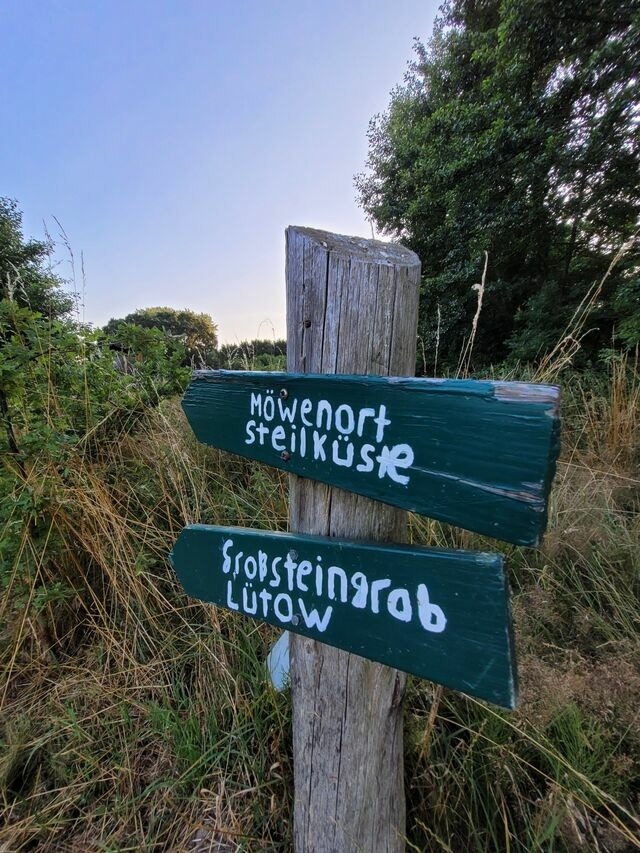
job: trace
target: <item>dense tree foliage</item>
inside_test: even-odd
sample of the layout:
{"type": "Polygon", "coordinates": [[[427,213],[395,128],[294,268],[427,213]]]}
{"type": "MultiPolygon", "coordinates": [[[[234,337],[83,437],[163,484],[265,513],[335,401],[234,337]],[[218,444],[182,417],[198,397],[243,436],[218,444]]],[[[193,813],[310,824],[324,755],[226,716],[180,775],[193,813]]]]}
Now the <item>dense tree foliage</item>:
{"type": "Polygon", "coordinates": [[[212,365],[217,345],[217,328],[209,314],[194,312],[186,309],[178,310],[168,307],[153,307],[138,310],[121,319],[111,319],[103,329],[108,336],[114,336],[124,325],[133,325],[147,329],[159,329],[184,345],[189,361],[195,367],[199,368],[212,365]]]}
{"type": "MultiPolygon", "coordinates": [[[[407,242],[422,257],[424,278],[420,331],[431,364],[437,338],[442,358],[454,364],[471,327],[486,250],[489,258],[483,304],[475,345],[475,363],[500,360],[509,355],[531,360],[554,344],[594,282],[600,282],[617,250],[635,233],[640,209],[639,130],[640,104],[640,1],[621,3],[610,0],[453,0],[442,7],[430,45],[417,44],[417,56],[402,86],[394,91],[387,114],[374,118],[369,131],[369,171],[356,179],[362,206],[381,230],[407,242]]],[[[637,253],[630,249],[594,297],[585,344],[587,354],[611,343],[613,334],[630,346],[640,341],[640,290],[637,253]]]]}
{"type": "Polygon", "coordinates": [[[57,559],[70,550],[52,532],[55,518],[65,513],[57,503],[61,489],[71,488],[83,465],[101,455],[106,445],[119,444],[163,397],[174,396],[185,389],[191,371],[183,366],[185,350],[177,341],[168,348],[166,335],[159,330],[130,326],[122,330],[122,342],[132,360],[124,371],[100,334],[78,324],[68,316],[74,304],[64,291],[60,280],[47,270],[51,245],[23,238],[19,211],[13,202],[1,202],[0,207],[0,269],[2,280],[0,307],[0,596],[11,590],[15,606],[45,606],[49,595],[65,595],[63,580],[56,571],[57,559]],[[56,582],[32,596],[36,581],[49,564],[56,582]],[[33,544],[32,552],[23,547],[27,536],[33,544]]]}
{"type": "Polygon", "coordinates": [[[52,319],[59,319],[68,316],[74,307],[74,297],[63,290],[63,281],[47,267],[54,246],[48,242],[33,240],[25,241],[22,230],[22,216],[14,200],[0,197],[0,298],[11,298],[17,305],[34,310],[52,319]]]}
{"type": "MultiPolygon", "coordinates": [[[[133,359],[129,370],[119,370],[113,352],[104,342],[100,334],[82,326],[69,317],[75,301],[63,289],[61,280],[49,271],[48,262],[53,248],[50,244],[24,238],[21,228],[21,216],[14,201],[0,200],[0,268],[2,288],[0,292],[0,452],[8,449],[20,471],[42,443],[53,442],[62,447],[101,425],[116,425],[123,417],[130,426],[139,414],[162,398],[178,393],[185,387],[190,372],[182,367],[186,352],[178,341],[167,346],[166,335],[158,330],[125,325],[121,330],[120,342],[133,359]]],[[[13,471],[13,464],[8,456],[4,459],[13,471]]]]}

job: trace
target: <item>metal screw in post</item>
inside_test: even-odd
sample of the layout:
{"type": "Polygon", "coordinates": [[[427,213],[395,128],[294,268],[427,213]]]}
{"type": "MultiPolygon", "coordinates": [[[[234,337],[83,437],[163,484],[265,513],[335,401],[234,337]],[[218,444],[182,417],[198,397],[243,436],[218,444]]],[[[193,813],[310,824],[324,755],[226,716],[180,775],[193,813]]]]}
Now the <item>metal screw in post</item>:
{"type": "Polygon", "coordinates": [[[291,621],[293,626],[297,626],[300,622],[300,617],[297,615],[293,615],[291,621]]]}
{"type": "Polygon", "coordinates": [[[291,458],[291,454],[289,452],[285,450],[280,455],[282,460],[286,462],[287,461],[291,458]]]}

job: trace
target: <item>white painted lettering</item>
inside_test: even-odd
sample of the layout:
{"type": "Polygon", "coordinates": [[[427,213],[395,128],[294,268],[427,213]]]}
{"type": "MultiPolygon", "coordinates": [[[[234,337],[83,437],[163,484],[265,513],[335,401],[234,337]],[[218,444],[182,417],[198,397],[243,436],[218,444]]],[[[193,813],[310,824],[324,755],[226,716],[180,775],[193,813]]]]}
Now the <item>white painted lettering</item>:
{"type": "Polygon", "coordinates": [[[308,592],[308,586],[303,582],[303,578],[309,575],[313,572],[313,567],[310,561],[304,560],[298,564],[296,576],[296,585],[299,591],[308,592]]]}
{"type": "Polygon", "coordinates": [[[300,407],[300,417],[303,424],[308,427],[313,427],[313,422],[307,419],[306,416],[312,409],[313,405],[310,399],[306,398],[302,400],[300,407]]]}
{"type": "Polygon", "coordinates": [[[357,434],[360,437],[362,437],[364,430],[364,424],[365,420],[369,417],[373,418],[375,415],[375,409],[365,407],[365,408],[360,409],[358,417],[357,434]]]}
{"type": "Polygon", "coordinates": [[[262,602],[262,610],[263,618],[266,618],[268,613],[268,602],[273,598],[272,594],[265,589],[262,589],[259,593],[259,597],[262,602]]]}
{"type": "Polygon", "coordinates": [[[335,464],[342,467],[352,467],[354,456],[354,447],[352,442],[348,442],[346,445],[346,455],[344,458],[340,456],[339,452],[340,448],[340,444],[338,440],[334,440],[332,444],[332,459],[335,464]]]}
{"type": "Polygon", "coordinates": [[[287,555],[284,565],[284,567],[287,571],[288,583],[288,588],[291,593],[294,589],[294,574],[297,564],[291,557],[291,551],[287,555]]]}
{"type": "Polygon", "coordinates": [[[318,432],[314,429],[313,436],[313,443],[314,447],[313,452],[313,456],[314,460],[326,461],[326,455],[323,446],[326,440],[327,436],[325,435],[320,436],[318,432]]]}
{"type": "Polygon", "coordinates": [[[371,454],[375,452],[375,447],[370,444],[364,444],[359,452],[363,460],[364,461],[356,466],[356,470],[360,472],[369,472],[373,470],[374,464],[371,454]]]}
{"type": "Polygon", "coordinates": [[[293,423],[296,413],[297,405],[297,401],[296,397],[288,406],[284,404],[283,398],[278,397],[278,407],[281,421],[286,422],[293,423]]]}
{"type": "Polygon", "coordinates": [[[263,403],[263,416],[266,421],[270,422],[274,419],[275,413],[275,406],[273,396],[268,395],[265,399],[263,403]]]}
{"type": "Polygon", "coordinates": [[[262,416],[262,395],[253,392],[251,393],[250,410],[251,415],[257,414],[260,419],[262,416]]]}
{"type": "MultiPolygon", "coordinates": [[[[246,555],[240,550],[234,554],[234,538],[229,537],[222,540],[222,574],[227,575],[226,605],[229,609],[284,623],[294,622],[302,628],[325,633],[330,623],[335,606],[324,604],[327,600],[348,605],[361,610],[368,609],[371,614],[377,616],[384,613],[403,623],[410,623],[415,618],[424,630],[433,633],[442,633],[447,625],[447,618],[442,608],[431,601],[427,585],[423,583],[417,584],[415,591],[402,587],[394,587],[391,578],[369,578],[366,571],[357,570],[348,572],[339,565],[322,566],[322,555],[316,555],[315,560],[301,559],[296,551],[291,549],[281,556],[270,557],[268,552],[260,548],[246,555]],[[242,578],[241,588],[232,581],[239,576],[242,578]],[[316,596],[320,603],[308,601],[312,595],[316,596]]],[[[364,561],[358,560],[355,565],[364,566],[364,561]]]]}
{"type": "Polygon", "coordinates": [[[355,424],[354,417],[354,413],[351,407],[346,404],[342,404],[336,409],[335,416],[335,422],[336,428],[342,435],[349,435],[354,429],[355,424]]]}
{"type": "Polygon", "coordinates": [[[298,603],[306,628],[315,628],[320,632],[324,632],[331,618],[333,607],[329,606],[325,609],[324,616],[320,617],[318,610],[314,609],[307,612],[304,602],[300,597],[298,603]]]}
{"type": "Polygon", "coordinates": [[[361,572],[355,572],[351,578],[351,585],[355,588],[356,592],[351,602],[353,606],[361,609],[366,607],[368,594],[368,582],[366,576],[361,572]]]}
{"type": "Polygon", "coordinates": [[[273,603],[274,613],[281,622],[291,622],[293,614],[293,606],[291,597],[285,593],[279,593],[275,598],[273,603]],[[280,610],[282,603],[286,604],[287,612],[283,613],[280,610]]]}
{"type": "Polygon", "coordinates": [[[379,591],[387,588],[391,586],[391,579],[380,579],[378,580],[374,580],[371,584],[371,608],[373,613],[379,613],[379,591]]]}
{"type": "Polygon", "coordinates": [[[245,560],[243,566],[245,575],[249,580],[253,580],[256,577],[258,568],[256,559],[252,556],[248,556],[245,560]]]}
{"type": "Polygon", "coordinates": [[[259,549],[258,556],[259,576],[260,582],[264,582],[266,578],[268,571],[268,555],[263,551],[259,549]]]}
{"type": "Polygon", "coordinates": [[[239,610],[239,605],[233,601],[232,594],[233,591],[232,586],[232,581],[228,579],[227,586],[227,607],[232,610],[239,610]]]}
{"type": "Polygon", "coordinates": [[[386,475],[395,482],[405,485],[409,482],[409,477],[398,473],[396,468],[408,468],[413,464],[414,456],[412,448],[407,444],[399,444],[389,449],[387,445],[383,446],[381,454],[375,458],[380,465],[378,473],[378,477],[381,479],[386,475]]]}
{"type": "Polygon", "coordinates": [[[413,611],[409,594],[405,588],[398,588],[390,591],[387,601],[387,608],[390,615],[399,620],[405,622],[411,622],[413,611]]]}
{"type": "Polygon", "coordinates": [[[281,581],[281,576],[279,572],[276,567],[279,562],[280,564],[282,557],[277,557],[272,560],[271,566],[272,578],[269,582],[270,587],[278,587],[281,581]]]}
{"type": "Polygon", "coordinates": [[[447,619],[442,609],[438,606],[430,602],[427,585],[423,584],[419,584],[417,589],[418,609],[418,613],[421,625],[425,630],[436,633],[441,633],[445,628],[447,623],[447,619]]]}
{"type": "Polygon", "coordinates": [[[379,413],[377,417],[374,417],[374,421],[377,425],[376,440],[379,444],[382,440],[385,426],[389,425],[392,422],[386,418],[386,406],[382,403],[379,408],[379,413]]]}
{"type": "Polygon", "coordinates": [[[285,450],[285,445],[280,443],[285,439],[285,432],[284,427],[279,425],[275,427],[271,435],[271,441],[273,449],[279,452],[285,450]]]}
{"type": "Polygon", "coordinates": [[[240,563],[243,556],[243,552],[242,551],[237,554],[235,559],[233,575],[234,579],[237,577],[240,572],[240,563]]]}
{"type": "Polygon", "coordinates": [[[256,427],[256,431],[259,436],[259,442],[262,447],[265,444],[264,439],[265,435],[268,435],[270,431],[269,428],[262,423],[261,423],[256,427]]]}
{"type": "Polygon", "coordinates": [[[229,549],[233,547],[233,539],[227,539],[223,544],[222,550],[223,556],[223,560],[222,571],[226,574],[230,572],[231,566],[231,559],[228,553],[229,549]]]}
{"type": "Polygon", "coordinates": [[[340,601],[344,604],[347,600],[347,577],[345,572],[340,566],[330,566],[328,569],[328,595],[331,600],[335,600],[335,581],[336,575],[340,580],[340,601]]]}
{"type": "Polygon", "coordinates": [[[324,412],[326,415],[326,420],[325,429],[327,432],[331,430],[332,420],[332,406],[327,400],[320,400],[317,405],[316,424],[317,428],[320,429],[322,424],[322,416],[324,412]]]}
{"type": "Polygon", "coordinates": [[[247,599],[247,595],[248,591],[246,586],[244,586],[242,592],[243,611],[249,615],[255,615],[257,611],[257,596],[255,591],[250,591],[249,595],[250,594],[252,598],[251,606],[247,599]]]}

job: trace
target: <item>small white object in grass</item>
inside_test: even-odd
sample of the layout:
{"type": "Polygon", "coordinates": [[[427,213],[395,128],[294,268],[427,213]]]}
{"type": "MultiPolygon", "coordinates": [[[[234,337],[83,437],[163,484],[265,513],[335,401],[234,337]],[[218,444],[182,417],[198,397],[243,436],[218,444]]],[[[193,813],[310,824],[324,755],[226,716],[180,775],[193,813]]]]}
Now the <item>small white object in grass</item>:
{"type": "Polygon", "coordinates": [[[289,685],[290,676],[289,651],[289,632],[283,632],[280,637],[273,646],[266,659],[266,665],[273,685],[276,690],[281,691],[289,685]]]}

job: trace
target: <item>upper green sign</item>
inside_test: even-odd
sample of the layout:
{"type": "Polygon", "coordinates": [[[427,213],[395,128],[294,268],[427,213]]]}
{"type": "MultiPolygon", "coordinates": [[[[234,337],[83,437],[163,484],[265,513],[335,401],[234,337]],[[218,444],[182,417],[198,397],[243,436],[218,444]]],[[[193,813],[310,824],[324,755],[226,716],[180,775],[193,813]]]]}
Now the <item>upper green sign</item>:
{"type": "Polygon", "coordinates": [[[518,544],[537,544],[546,524],[547,502],[559,447],[559,390],[553,386],[505,382],[251,372],[205,371],[197,373],[184,398],[182,408],[200,441],[283,469],[487,535],[518,544]]]}
{"type": "Polygon", "coordinates": [[[370,544],[318,537],[189,524],[180,534],[170,557],[185,591],[191,596],[270,623],[510,708],[516,704],[516,677],[507,586],[501,555],[439,550],[378,543],[370,544]]]}

